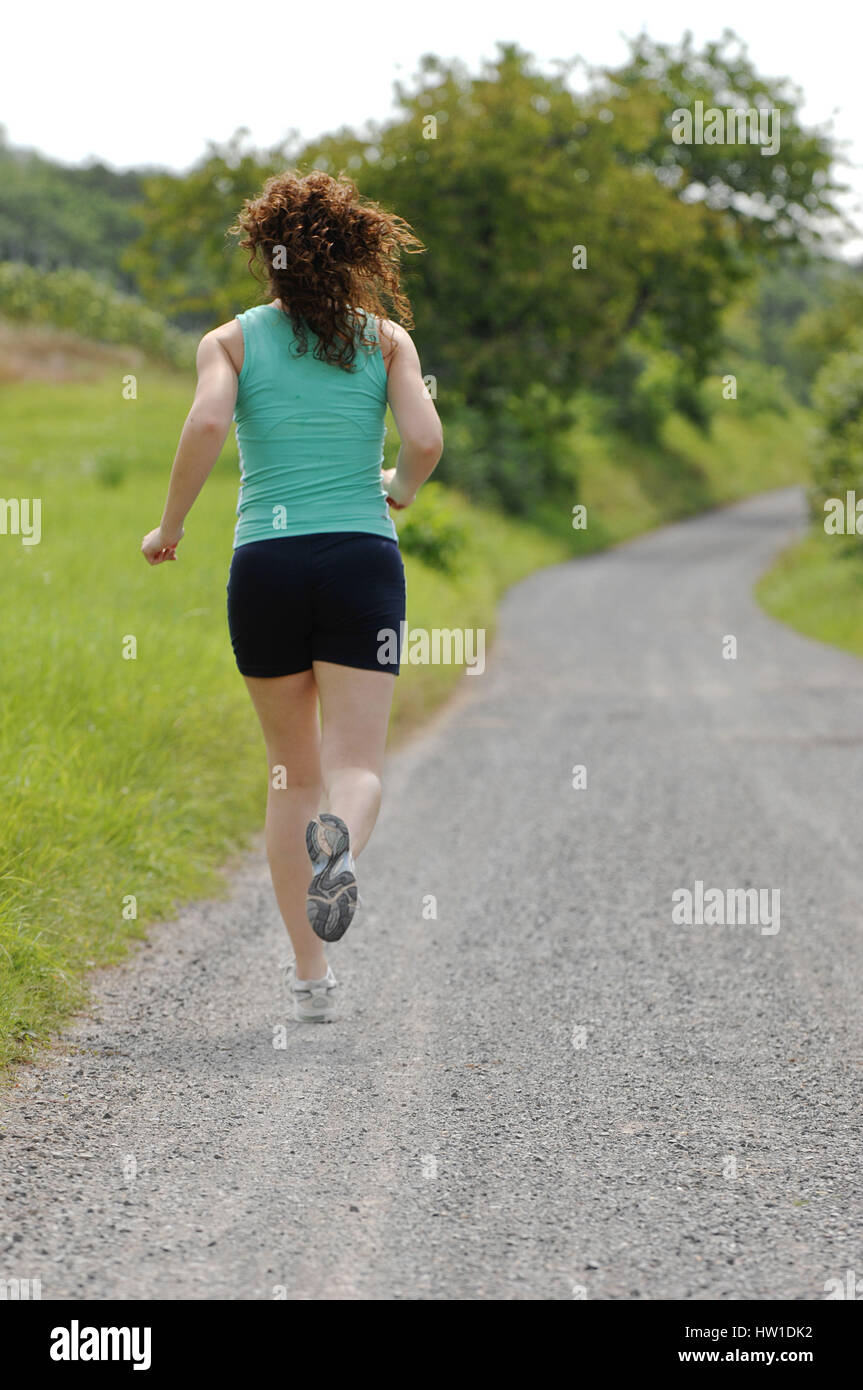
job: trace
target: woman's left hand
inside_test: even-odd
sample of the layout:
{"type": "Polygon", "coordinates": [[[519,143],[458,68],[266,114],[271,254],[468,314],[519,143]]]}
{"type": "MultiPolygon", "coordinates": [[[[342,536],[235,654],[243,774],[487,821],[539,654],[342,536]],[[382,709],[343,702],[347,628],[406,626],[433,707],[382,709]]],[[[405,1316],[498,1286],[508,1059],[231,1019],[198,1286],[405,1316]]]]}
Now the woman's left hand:
{"type": "Polygon", "coordinates": [[[160,526],[146,535],[142,541],[141,552],[150,565],[160,564],[168,560],[176,560],[176,548],[184,534],[184,529],[180,528],[179,533],[168,533],[160,526]]]}
{"type": "Polygon", "coordinates": [[[389,494],[396,474],[396,468],[389,469],[382,470],[382,481],[386,496],[386,500],[389,506],[396,510],[402,510],[409,506],[414,499],[412,498],[406,501],[397,501],[389,494]]]}

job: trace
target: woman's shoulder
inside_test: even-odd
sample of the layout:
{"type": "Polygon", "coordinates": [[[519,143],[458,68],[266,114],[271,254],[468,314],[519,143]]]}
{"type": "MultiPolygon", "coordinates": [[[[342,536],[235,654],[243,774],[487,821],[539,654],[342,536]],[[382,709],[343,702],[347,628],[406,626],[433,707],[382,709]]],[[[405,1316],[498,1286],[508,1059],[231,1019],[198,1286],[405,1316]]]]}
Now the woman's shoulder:
{"type": "Polygon", "coordinates": [[[238,315],[233,319],[212,330],[210,335],[218,341],[229,357],[238,374],[242,369],[245,353],[245,344],[243,331],[240,320],[245,315],[238,315]]]}
{"type": "Polygon", "coordinates": [[[406,331],[401,325],[387,319],[374,317],[374,322],[377,329],[379,341],[386,368],[388,372],[394,355],[400,344],[407,335],[406,331]]]}

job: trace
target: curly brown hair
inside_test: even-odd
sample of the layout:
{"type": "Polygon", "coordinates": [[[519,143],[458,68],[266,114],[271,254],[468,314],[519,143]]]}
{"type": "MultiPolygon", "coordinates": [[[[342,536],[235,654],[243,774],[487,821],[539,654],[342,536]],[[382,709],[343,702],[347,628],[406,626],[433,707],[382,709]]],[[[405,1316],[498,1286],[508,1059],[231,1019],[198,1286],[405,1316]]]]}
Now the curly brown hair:
{"type": "MultiPolygon", "coordinates": [[[[230,233],[241,238],[238,245],[249,251],[249,269],[267,284],[271,297],[279,299],[292,324],[301,354],[308,350],[307,329],[317,337],[314,357],[352,371],[358,343],[356,310],[387,318],[386,300],[405,328],[414,326],[409,301],[401,286],[401,252],[418,253],[426,249],[407,222],[360,195],[355,183],[341,172],[337,178],[318,170],[303,176],[289,171],[268,179],[259,197],[246,200],[230,233]]],[[[375,341],[360,318],[359,342],[371,350],[375,341]]]]}

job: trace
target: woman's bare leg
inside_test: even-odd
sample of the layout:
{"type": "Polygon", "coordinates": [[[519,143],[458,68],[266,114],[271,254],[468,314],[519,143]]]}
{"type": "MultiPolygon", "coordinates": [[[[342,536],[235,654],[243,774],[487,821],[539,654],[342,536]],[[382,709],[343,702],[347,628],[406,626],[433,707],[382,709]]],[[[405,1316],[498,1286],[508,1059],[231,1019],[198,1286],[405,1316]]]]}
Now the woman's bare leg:
{"type": "Polygon", "coordinates": [[[267,853],[275,895],[294,950],[297,976],[301,979],[321,979],[326,974],[327,962],[323,943],[312,930],[306,915],[306,892],[310,878],[310,867],[305,845],[305,825],[317,815],[321,800],[320,735],[317,712],[318,691],[312,670],[277,678],[244,677],[261,724],[267,749],[268,789],[266,824],[267,853]]]}
{"type": "Polygon", "coordinates": [[[381,799],[381,778],[390,710],[394,692],[395,676],[387,671],[367,671],[316,660],[314,670],[321,703],[321,723],[320,768],[328,810],[340,817],[348,825],[352,854],[356,858],[367,843],[378,815],[381,799]]]}

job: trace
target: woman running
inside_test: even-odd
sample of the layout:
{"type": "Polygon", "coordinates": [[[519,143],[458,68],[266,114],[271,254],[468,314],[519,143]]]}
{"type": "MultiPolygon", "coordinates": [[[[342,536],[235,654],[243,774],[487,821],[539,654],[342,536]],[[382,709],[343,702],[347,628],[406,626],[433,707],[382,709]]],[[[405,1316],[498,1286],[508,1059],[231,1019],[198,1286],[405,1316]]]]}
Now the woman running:
{"type": "Polygon", "coordinates": [[[197,392],[182,431],[160,525],[143,539],[142,552],[152,566],[175,558],[186,518],[236,421],[241,477],[233,553],[227,589],[228,622],[234,654],[261,723],[268,759],[267,851],[274,892],[295,953],[285,972],[297,1020],[318,1022],[333,1018],[337,983],[322,943],[339,940],[352,920],[357,901],[355,861],[368,841],[380,809],[383,756],[405,617],[404,570],[389,506],[405,509],[434,469],[442,452],[442,432],[413,342],[403,326],[384,318],[384,298],[410,326],[410,307],[400,285],[400,253],[424,250],[406,222],[360,197],[352,181],[316,171],[302,178],[290,172],[268,180],[260,196],[245,203],[234,228],[254,270],[264,269],[271,299],[204,335],[197,351],[197,392]],[[391,407],[402,443],[394,470],[382,470],[386,404],[391,407]]]}

